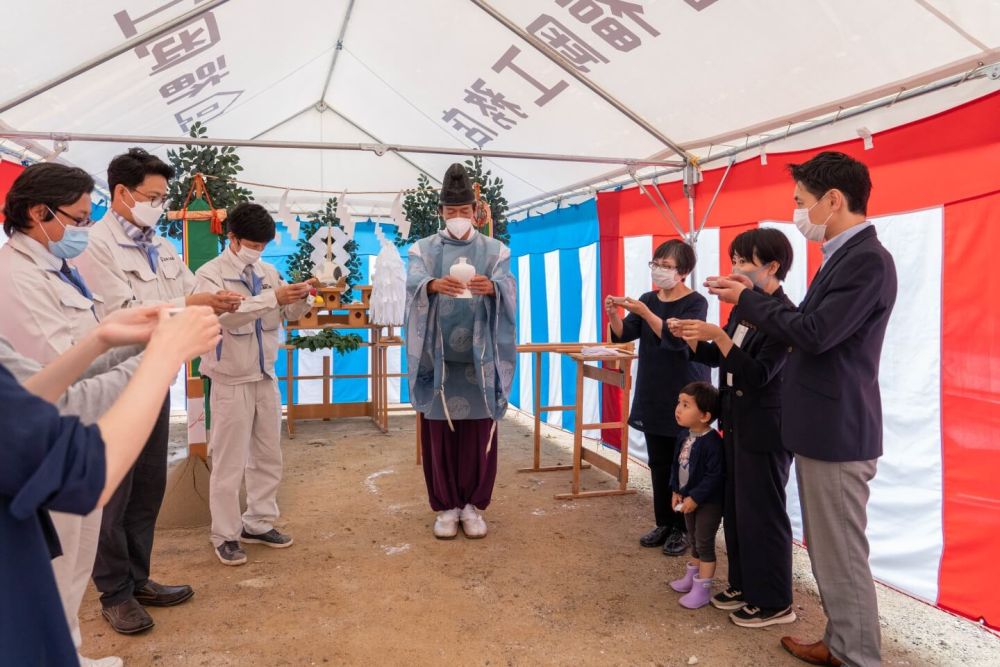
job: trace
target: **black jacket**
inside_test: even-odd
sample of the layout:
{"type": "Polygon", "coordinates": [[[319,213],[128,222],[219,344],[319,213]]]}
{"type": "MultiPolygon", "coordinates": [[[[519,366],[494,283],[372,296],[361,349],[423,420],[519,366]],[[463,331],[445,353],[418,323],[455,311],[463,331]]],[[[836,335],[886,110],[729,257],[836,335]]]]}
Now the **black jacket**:
{"type": "MultiPolygon", "coordinates": [[[[724,397],[722,412],[719,417],[719,427],[733,438],[734,445],[755,452],[777,452],[783,449],[781,435],[781,399],[782,371],[788,355],[788,344],[765,333],[744,318],[738,305],[732,312],[725,328],[726,333],[732,338],[739,324],[748,325],[748,331],[740,347],[734,345],[727,356],[723,356],[714,342],[700,342],[692,356],[694,360],[706,365],[719,368],[720,389],[724,397]],[[733,387],[726,387],[726,377],[731,373],[733,377],[733,387]]],[[[789,308],[795,307],[780,288],[769,296],[789,308]]]]}
{"type": "Polygon", "coordinates": [[[723,443],[721,437],[715,429],[696,439],[691,449],[689,461],[689,482],[682,488],[679,484],[679,456],[689,431],[685,429],[677,436],[671,467],[670,485],[672,490],[684,497],[691,496],[699,506],[710,503],[722,504],[724,496],[725,470],[723,443]]]}
{"type": "Polygon", "coordinates": [[[833,254],[814,279],[801,306],[794,308],[750,290],[743,290],[738,304],[742,316],[754,323],[763,331],[789,345],[789,356],[784,370],[782,394],[782,436],[785,449],[810,458],[834,462],[871,460],[882,455],[882,413],[878,376],[883,341],[897,292],[896,270],[891,255],[879,241],[875,229],[871,227],[860,232],[833,254]]]}

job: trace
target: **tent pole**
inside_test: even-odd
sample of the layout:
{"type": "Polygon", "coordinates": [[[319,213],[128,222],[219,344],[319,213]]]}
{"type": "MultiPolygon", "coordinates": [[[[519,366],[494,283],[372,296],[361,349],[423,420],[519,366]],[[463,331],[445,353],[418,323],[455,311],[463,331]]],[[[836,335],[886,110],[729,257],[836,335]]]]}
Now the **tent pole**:
{"type": "Polygon", "coordinates": [[[654,126],[607,91],[581,73],[560,54],[512,21],[499,11],[483,0],[470,0],[473,3],[520,38],[532,46],[548,59],[572,76],[583,85],[633,122],[643,129],[686,161],[692,158],[685,149],[667,137],[654,126]]]}
{"type": "Polygon", "coordinates": [[[69,142],[75,141],[86,142],[173,145],[228,146],[254,148],[268,148],[372,152],[379,156],[389,153],[410,153],[464,156],[477,155],[484,157],[598,164],[633,165],[639,167],[670,167],[679,165],[677,161],[640,159],[621,157],[574,155],[492,150],[471,150],[467,148],[454,148],[387,144],[286,141],[258,139],[241,139],[178,137],[28,131],[8,130],[0,128],[0,138],[25,138],[69,142]]]}
{"type": "Polygon", "coordinates": [[[696,232],[695,236],[696,240],[705,226],[719,194],[727,179],[732,167],[736,161],[734,157],[731,157],[724,173],[715,191],[707,209],[696,232]]]}
{"type": "Polygon", "coordinates": [[[339,56],[343,48],[343,44],[347,29],[352,16],[355,0],[350,0],[347,7],[341,29],[337,38],[335,49],[322,92],[320,97],[320,101],[325,102],[326,97],[339,56]]]}
{"type": "Polygon", "coordinates": [[[230,0],[212,0],[200,5],[176,18],[148,32],[134,37],[104,53],[83,63],[64,73],[1,104],[0,109],[1,114],[31,99],[132,49],[171,31],[191,20],[200,16],[224,4],[230,0]]]}

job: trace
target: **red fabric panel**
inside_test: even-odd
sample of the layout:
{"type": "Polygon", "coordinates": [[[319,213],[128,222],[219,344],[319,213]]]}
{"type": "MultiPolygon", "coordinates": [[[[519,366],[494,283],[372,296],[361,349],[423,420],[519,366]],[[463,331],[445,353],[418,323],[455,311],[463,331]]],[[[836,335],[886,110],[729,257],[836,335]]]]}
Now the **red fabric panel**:
{"type": "Polygon", "coordinates": [[[944,232],[941,390],[943,449],[943,530],[944,546],[939,574],[939,605],[976,620],[983,618],[990,627],[1000,629],[1000,598],[987,582],[997,581],[996,566],[1000,561],[1000,438],[1000,302],[990,292],[983,278],[995,274],[997,250],[1000,246],[1000,191],[989,195],[945,207],[944,232]]]}
{"type": "MultiPolygon", "coordinates": [[[[597,202],[599,225],[601,272],[601,285],[602,295],[624,295],[624,243],[618,227],[618,216],[620,200],[616,197],[606,197],[598,196],[597,202]]],[[[609,422],[617,421],[621,418],[620,399],[621,392],[602,383],[601,388],[602,421],[609,422]]],[[[616,430],[603,430],[602,440],[620,449],[621,443],[620,432],[616,430]]],[[[608,319],[603,307],[601,311],[602,332],[608,332],[608,319]]]]}
{"type": "Polygon", "coordinates": [[[0,159],[0,222],[3,221],[2,209],[7,193],[14,181],[24,169],[22,165],[0,159]]]}

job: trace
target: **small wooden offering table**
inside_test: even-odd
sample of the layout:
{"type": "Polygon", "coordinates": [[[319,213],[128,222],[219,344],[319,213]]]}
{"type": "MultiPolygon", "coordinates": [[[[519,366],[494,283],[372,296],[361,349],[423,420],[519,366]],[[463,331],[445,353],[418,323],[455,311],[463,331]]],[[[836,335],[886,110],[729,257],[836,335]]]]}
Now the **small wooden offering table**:
{"type": "Polygon", "coordinates": [[[635,493],[635,489],[628,489],[628,422],[631,381],[631,362],[636,359],[633,344],[546,343],[518,345],[517,352],[534,354],[535,381],[534,392],[534,459],[532,468],[521,469],[517,472],[541,472],[572,470],[571,492],[554,495],[556,499],[569,499],[628,494],[635,493]],[[542,413],[575,411],[573,462],[567,466],[541,466],[541,433],[542,413]],[[566,355],[576,363],[576,405],[542,406],[541,394],[542,355],[550,353],[566,355]],[[621,389],[621,420],[616,422],[584,423],[583,412],[583,389],[585,378],[621,389]],[[615,461],[583,447],[583,431],[593,429],[621,429],[621,443],[620,461],[615,461]],[[588,462],[615,477],[620,482],[617,489],[591,491],[580,491],[580,470],[589,467],[588,462]],[[602,347],[614,352],[597,355],[583,354],[582,350],[589,347],[602,347]]]}

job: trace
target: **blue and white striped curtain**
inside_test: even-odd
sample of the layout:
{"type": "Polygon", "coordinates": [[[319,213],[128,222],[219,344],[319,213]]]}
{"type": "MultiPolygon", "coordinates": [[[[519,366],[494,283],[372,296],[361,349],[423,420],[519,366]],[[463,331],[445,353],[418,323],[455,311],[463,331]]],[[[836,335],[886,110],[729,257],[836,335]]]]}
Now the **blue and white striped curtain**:
{"type": "MultiPolygon", "coordinates": [[[[540,216],[533,216],[510,225],[512,260],[512,270],[518,282],[518,343],[571,342],[596,342],[602,339],[599,314],[601,309],[598,218],[595,199],[577,205],[558,209],[540,216]]],[[[560,355],[548,354],[543,357],[541,377],[534,377],[534,355],[522,354],[519,358],[511,399],[513,405],[526,412],[533,412],[534,382],[541,382],[542,405],[570,405],[576,403],[575,363],[560,355]]],[[[584,422],[600,422],[600,390],[597,384],[587,380],[584,386],[584,422]]],[[[575,411],[546,413],[546,423],[572,431],[575,420],[575,411]]],[[[585,435],[599,437],[597,431],[585,435]]]]}

